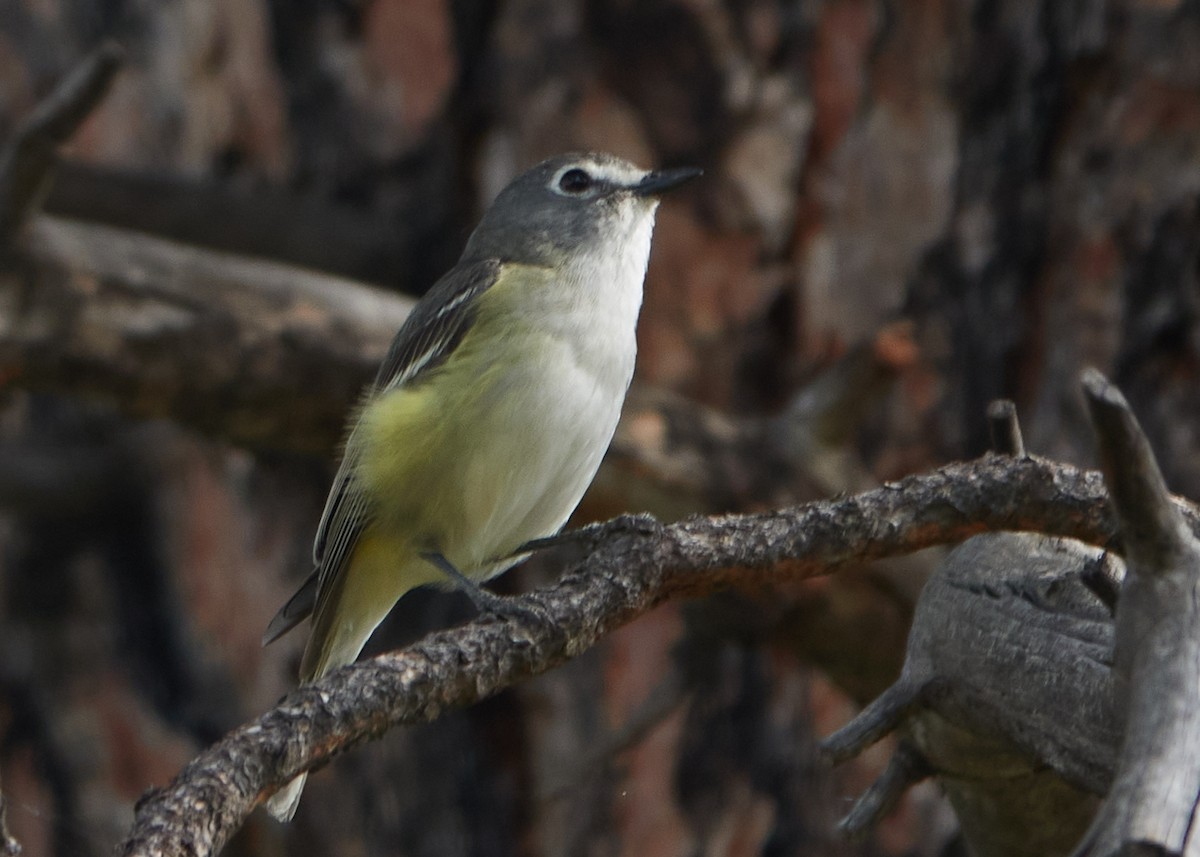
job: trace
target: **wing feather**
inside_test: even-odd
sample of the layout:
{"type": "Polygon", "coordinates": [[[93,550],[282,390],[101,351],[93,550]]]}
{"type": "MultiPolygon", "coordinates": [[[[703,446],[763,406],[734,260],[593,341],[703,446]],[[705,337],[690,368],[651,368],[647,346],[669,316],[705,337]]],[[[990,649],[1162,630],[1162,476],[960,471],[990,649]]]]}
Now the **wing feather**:
{"type": "MultiPolygon", "coordinates": [[[[416,306],[396,335],[374,381],[364,395],[363,406],[384,392],[419,383],[447,359],[474,322],[478,297],[495,283],[501,273],[502,263],[494,258],[453,269],[440,279],[416,306]]],[[[293,597],[272,622],[272,631],[284,625],[291,627],[321,604],[336,579],[346,568],[362,533],[370,520],[369,504],[357,477],[361,454],[361,443],[353,428],[347,437],[343,457],[333,483],[314,541],[315,589],[308,580],[302,590],[310,589],[311,595],[305,598],[293,597]]]]}

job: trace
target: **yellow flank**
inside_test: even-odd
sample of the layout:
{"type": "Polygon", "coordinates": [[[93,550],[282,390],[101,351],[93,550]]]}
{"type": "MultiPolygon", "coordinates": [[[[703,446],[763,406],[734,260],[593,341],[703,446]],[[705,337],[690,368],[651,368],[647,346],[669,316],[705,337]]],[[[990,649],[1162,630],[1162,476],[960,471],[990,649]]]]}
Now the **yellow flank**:
{"type": "Polygon", "coordinates": [[[440,398],[432,384],[398,389],[385,393],[367,404],[362,410],[356,439],[361,457],[356,475],[363,490],[385,516],[394,519],[419,514],[424,500],[420,495],[423,471],[444,438],[445,422],[440,398]]]}
{"type": "Polygon", "coordinates": [[[521,529],[518,511],[538,506],[544,481],[558,471],[557,461],[543,474],[538,453],[561,442],[561,411],[546,412],[543,360],[570,361],[552,335],[540,327],[538,290],[549,277],[542,268],[506,267],[497,283],[478,300],[493,307],[471,328],[448,361],[415,384],[388,391],[364,405],[352,442],[358,455],[357,478],[369,501],[375,522],[382,531],[403,536],[415,550],[438,550],[468,576],[479,577],[480,565],[541,532],[526,533],[521,529]],[[506,307],[520,293],[525,295],[525,312],[520,318],[506,307]],[[534,294],[521,288],[534,280],[534,294]]]}

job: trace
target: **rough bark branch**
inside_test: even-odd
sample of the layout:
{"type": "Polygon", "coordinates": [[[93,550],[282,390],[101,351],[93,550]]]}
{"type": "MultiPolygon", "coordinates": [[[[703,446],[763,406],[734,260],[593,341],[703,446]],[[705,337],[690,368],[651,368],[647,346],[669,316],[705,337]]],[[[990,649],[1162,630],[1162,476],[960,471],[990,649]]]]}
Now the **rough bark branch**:
{"type": "MultiPolygon", "coordinates": [[[[987,530],[1035,529],[1099,544],[1110,543],[1113,532],[1099,475],[1040,460],[991,457],[909,478],[857,496],[759,514],[691,519],[665,527],[642,518],[622,519],[583,531],[580,538],[594,540],[595,549],[557,584],[522,597],[546,619],[541,623],[481,621],[431,635],[413,647],[340,670],[313,686],[296,691],[257,721],[237,730],[190,763],[170,786],[147,795],[139,804],[134,828],[118,852],[127,855],[177,854],[204,855],[218,851],[258,803],[284,781],[400,724],[428,721],[449,708],[467,705],[579,655],[615,628],[671,597],[702,594],[727,585],[801,578],[833,571],[840,567],[956,541],[987,530]]],[[[1182,506],[1193,527],[1200,519],[1190,507],[1182,506]]]]}
{"type": "Polygon", "coordinates": [[[60,146],[67,141],[106,93],[121,63],[121,51],[114,43],[106,43],[84,60],[26,119],[19,127],[0,158],[0,249],[8,246],[30,213],[47,191],[60,146]]]}
{"type": "Polygon", "coordinates": [[[1097,434],[1103,470],[1118,516],[1128,568],[1116,617],[1115,679],[1125,725],[1114,783],[1077,853],[1080,857],[1145,854],[1179,855],[1200,853],[1200,838],[1194,835],[1197,803],[1200,799],[1200,545],[1170,497],[1150,446],[1122,395],[1096,371],[1084,375],[1084,389],[1097,434]]]}

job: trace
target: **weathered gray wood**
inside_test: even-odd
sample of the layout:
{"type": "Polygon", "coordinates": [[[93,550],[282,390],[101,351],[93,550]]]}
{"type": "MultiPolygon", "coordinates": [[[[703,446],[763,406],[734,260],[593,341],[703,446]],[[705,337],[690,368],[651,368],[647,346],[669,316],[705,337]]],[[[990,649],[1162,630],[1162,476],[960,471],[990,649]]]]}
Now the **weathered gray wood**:
{"type": "MultiPolygon", "coordinates": [[[[909,754],[919,757],[944,788],[955,809],[971,852],[978,857],[1018,854],[1067,855],[1082,834],[1112,777],[1118,731],[1110,671],[1113,633],[1110,610],[1082,580],[1096,565],[1110,565],[1109,574],[1120,575],[1119,560],[1080,542],[1029,534],[1001,533],[975,537],[951,552],[927,585],[917,605],[902,675],[893,687],[825,743],[825,749],[836,759],[846,758],[896,728],[909,754]]],[[[846,823],[864,811],[857,806],[846,823]]]]}
{"type": "MultiPolygon", "coordinates": [[[[906,757],[918,757],[936,775],[954,805],[972,853],[980,857],[1022,854],[1087,856],[1200,854],[1200,838],[1192,835],[1200,789],[1200,546],[1188,507],[1168,494],[1148,443],[1121,394],[1096,372],[1085,373],[1084,385],[1121,534],[1120,548],[1127,561],[1074,541],[1015,533],[980,536],[956,549],[930,581],[918,602],[902,675],[896,685],[826,742],[829,754],[842,759],[894,729],[903,734],[906,757]]],[[[1000,446],[1013,432],[1000,425],[1000,446]]],[[[871,815],[860,805],[850,819],[871,815]]],[[[864,802],[880,803],[870,792],[864,802]]]]}
{"type": "Polygon", "coordinates": [[[1077,854],[1082,857],[1134,854],[1200,855],[1200,837],[1193,835],[1200,792],[1200,544],[1171,500],[1149,444],[1120,392],[1095,371],[1085,374],[1084,386],[1098,438],[1103,469],[1119,518],[1129,570],[1125,578],[1116,617],[1116,688],[1127,717],[1115,781],[1077,854]]]}
{"type": "Polygon", "coordinates": [[[851,839],[861,838],[883,818],[893,810],[905,791],[913,785],[929,777],[934,771],[929,762],[911,741],[902,740],[898,744],[884,772],[860,798],[839,824],[840,831],[851,839]]]}
{"type": "Polygon", "coordinates": [[[216,253],[124,230],[38,216],[26,228],[19,246],[26,264],[0,274],[0,365],[10,383],[115,403],[136,416],[174,418],[197,429],[253,447],[280,448],[324,454],[334,446],[362,388],[413,301],[345,280],[264,261],[216,253]]]}

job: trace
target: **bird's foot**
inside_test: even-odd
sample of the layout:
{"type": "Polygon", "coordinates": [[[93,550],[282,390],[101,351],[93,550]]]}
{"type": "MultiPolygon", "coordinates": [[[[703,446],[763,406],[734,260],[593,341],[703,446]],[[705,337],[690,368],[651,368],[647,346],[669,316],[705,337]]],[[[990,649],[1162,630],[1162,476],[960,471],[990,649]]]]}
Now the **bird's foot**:
{"type": "Polygon", "coordinates": [[[547,621],[542,612],[523,602],[523,599],[498,595],[484,588],[466,576],[443,555],[436,552],[421,553],[422,558],[431,563],[453,581],[458,589],[467,596],[480,614],[490,615],[500,619],[539,623],[547,621]]]}

